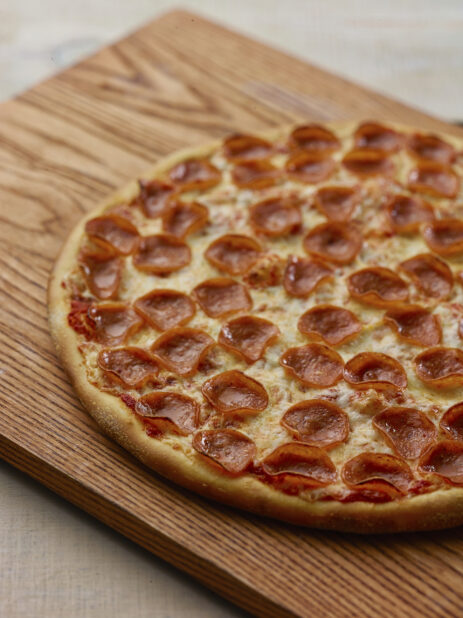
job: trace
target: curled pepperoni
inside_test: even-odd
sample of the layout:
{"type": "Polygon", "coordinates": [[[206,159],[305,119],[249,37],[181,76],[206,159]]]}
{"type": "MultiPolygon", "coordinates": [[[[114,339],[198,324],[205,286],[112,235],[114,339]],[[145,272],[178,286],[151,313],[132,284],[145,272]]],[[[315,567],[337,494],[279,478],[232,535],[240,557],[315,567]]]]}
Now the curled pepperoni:
{"type": "Polygon", "coordinates": [[[463,441],[463,401],[450,407],[443,416],[440,422],[440,428],[451,438],[455,440],[463,441]]]}
{"type": "Polygon", "coordinates": [[[179,201],[175,201],[170,204],[163,215],[162,219],[163,231],[169,234],[182,238],[199,230],[205,226],[208,221],[209,213],[207,207],[197,202],[184,203],[179,201]]]}
{"type": "Polygon", "coordinates": [[[404,306],[391,309],[385,314],[384,321],[393,328],[400,338],[409,343],[420,346],[434,346],[440,343],[442,334],[439,319],[428,310],[416,305],[404,305],[404,306]]]}
{"type": "Polygon", "coordinates": [[[288,372],[310,387],[318,388],[332,386],[338,382],[342,377],[344,363],[341,357],[337,352],[325,345],[317,343],[313,343],[302,346],[290,348],[281,356],[280,363],[288,372]]]}
{"type": "Polygon", "coordinates": [[[309,231],[303,241],[304,249],[310,254],[315,256],[337,264],[346,264],[352,262],[361,250],[362,244],[362,238],[359,232],[353,227],[343,223],[337,222],[327,222],[316,226],[309,231]]]}
{"type": "Polygon", "coordinates": [[[236,186],[243,189],[258,190],[277,184],[280,180],[282,172],[267,160],[251,160],[249,161],[243,161],[235,166],[231,172],[232,180],[236,186]]]}
{"type": "Polygon", "coordinates": [[[169,371],[181,376],[190,376],[195,373],[199,364],[209,351],[215,344],[214,340],[206,333],[198,329],[177,327],[170,330],[159,337],[151,346],[151,350],[154,356],[163,367],[169,371]]]}
{"type": "Polygon", "coordinates": [[[223,149],[225,157],[230,161],[237,163],[238,162],[261,159],[267,158],[273,154],[273,149],[272,144],[265,140],[256,136],[240,134],[234,134],[225,139],[223,149]]]}
{"type": "Polygon", "coordinates": [[[335,346],[353,339],[362,329],[361,323],[353,313],[347,309],[327,304],[322,304],[314,307],[305,312],[300,318],[298,322],[298,328],[301,333],[315,339],[321,339],[329,345],[335,346]]]}
{"type": "Polygon", "coordinates": [[[250,209],[250,222],[254,230],[259,233],[269,236],[279,236],[286,235],[297,230],[300,226],[302,221],[300,210],[297,204],[292,200],[281,198],[272,198],[254,204],[250,209]]]}
{"type": "Polygon", "coordinates": [[[161,331],[164,331],[174,327],[183,325],[190,321],[196,312],[195,305],[188,295],[174,290],[164,289],[156,289],[135,300],[134,304],[134,308],[139,315],[151,326],[161,331]]]}
{"type": "Polygon", "coordinates": [[[279,329],[271,322],[262,318],[251,316],[243,316],[230,321],[223,326],[220,332],[218,339],[219,344],[237,354],[250,364],[255,362],[262,357],[267,347],[273,343],[278,337],[280,333],[279,329]]]}
{"type": "Polygon", "coordinates": [[[349,152],[345,155],[342,162],[345,168],[350,172],[360,177],[376,176],[380,175],[389,176],[394,173],[395,167],[393,163],[384,152],[366,149],[358,149],[349,152]]]}
{"type": "Polygon", "coordinates": [[[432,251],[445,256],[450,255],[463,254],[463,221],[456,219],[441,219],[426,226],[423,231],[423,236],[425,241],[432,251]]]}
{"type": "Polygon", "coordinates": [[[146,217],[151,218],[156,218],[162,216],[168,205],[170,199],[174,192],[173,186],[156,180],[146,181],[148,180],[139,180],[140,191],[137,201],[141,206],[146,217]]]}
{"type": "Polygon", "coordinates": [[[447,264],[442,260],[431,254],[420,254],[401,263],[400,267],[409,275],[424,294],[433,298],[444,299],[449,296],[453,286],[453,275],[451,270],[447,264]]]}
{"type": "Polygon", "coordinates": [[[91,306],[88,310],[88,316],[93,326],[95,333],[95,337],[98,342],[113,345],[125,343],[129,337],[140,329],[142,325],[142,320],[133,310],[123,303],[109,302],[91,306]]]}
{"type": "Polygon", "coordinates": [[[420,469],[424,472],[438,475],[451,484],[459,486],[463,484],[463,443],[450,440],[443,440],[434,446],[430,451],[425,454],[420,463],[420,469]]]}
{"type": "Polygon", "coordinates": [[[313,446],[324,448],[331,448],[347,440],[349,433],[349,419],[346,413],[338,406],[331,402],[321,399],[313,399],[297,403],[289,408],[282,418],[281,423],[293,436],[297,440],[313,446]]]}
{"type": "Polygon", "coordinates": [[[154,274],[163,274],[173,272],[181,269],[189,264],[191,260],[191,250],[185,242],[175,236],[168,234],[158,234],[144,237],[143,237],[133,258],[134,265],[137,269],[154,274]]]}
{"type": "Polygon", "coordinates": [[[238,275],[246,273],[259,259],[262,249],[259,243],[254,239],[245,235],[233,234],[227,234],[217,239],[211,243],[205,253],[205,256],[210,263],[220,270],[233,275],[238,275]]]}
{"type": "Polygon", "coordinates": [[[418,378],[428,385],[439,388],[455,388],[463,385],[463,351],[458,348],[434,347],[419,354],[414,358],[416,373],[418,378]]]}
{"type": "Polygon", "coordinates": [[[406,494],[413,481],[413,475],[407,463],[395,456],[382,453],[365,452],[351,459],[344,465],[341,475],[345,483],[350,487],[360,487],[375,491],[382,491],[394,497],[400,494],[406,494]]]}
{"type": "Polygon", "coordinates": [[[388,268],[378,267],[369,267],[358,271],[349,276],[347,280],[347,285],[350,295],[356,300],[376,307],[387,308],[399,303],[408,301],[409,295],[407,285],[398,275],[388,268]]]}
{"type": "Polygon", "coordinates": [[[436,437],[437,431],[433,423],[421,412],[413,408],[401,407],[390,407],[376,415],[373,419],[373,424],[378,431],[380,431],[392,448],[401,456],[408,459],[417,459],[428,449],[436,437]]]}
{"type": "Polygon", "coordinates": [[[363,390],[368,389],[382,390],[397,389],[401,390],[407,388],[407,376],[400,362],[388,355],[380,353],[368,352],[363,352],[350,359],[346,364],[344,370],[344,379],[354,388],[363,390]]]}
{"type": "Polygon", "coordinates": [[[314,204],[321,214],[325,215],[329,220],[342,222],[350,219],[355,208],[359,202],[360,198],[358,188],[346,186],[330,186],[321,188],[315,193],[314,200],[314,204]]]}
{"type": "Polygon", "coordinates": [[[306,297],[324,282],[332,278],[333,274],[332,268],[316,258],[304,258],[293,256],[289,256],[283,277],[283,285],[287,293],[292,296],[301,297],[306,297]]]}
{"type": "Polygon", "coordinates": [[[456,152],[452,145],[435,135],[428,135],[416,134],[411,136],[408,142],[408,149],[412,155],[419,159],[437,162],[443,164],[450,164],[456,159],[456,152]]]}
{"type": "Polygon", "coordinates": [[[192,443],[193,447],[197,452],[206,457],[208,462],[218,465],[221,469],[233,475],[243,473],[251,464],[256,453],[256,447],[254,442],[241,432],[231,429],[216,429],[198,432],[194,435],[192,443]]]}
{"type": "Polygon", "coordinates": [[[145,424],[156,432],[163,433],[172,431],[181,435],[186,435],[190,434],[198,427],[199,421],[199,406],[197,402],[188,396],[171,392],[152,392],[140,398],[136,404],[135,409],[136,414],[142,417],[145,424]]]}
{"type": "Polygon", "coordinates": [[[202,387],[202,392],[208,402],[221,413],[235,414],[248,413],[256,413],[265,409],[268,404],[268,396],[264,387],[256,380],[237,370],[233,370],[224,372],[213,377],[205,382],[202,387]]]}
{"type": "Polygon", "coordinates": [[[129,255],[135,251],[139,238],[138,230],[129,220],[116,214],[106,215],[95,218],[88,221],[85,226],[85,231],[89,238],[96,243],[104,248],[114,252],[120,255],[129,255]]]}
{"type": "Polygon", "coordinates": [[[288,144],[291,150],[303,150],[312,153],[325,154],[331,154],[340,148],[341,143],[334,133],[322,126],[314,124],[296,127],[290,135],[288,144]]]}
{"type": "Polygon", "coordinates": [[[83,255],[80,259],[86,282],[90,292],[100,299],[105,300],[117,297],[122,271],[123,264],[120,257],[105,258],[101,258],[97,256],[83,255]]]}
{"type": "Polygon", "coordinates": [[[215,186],[221,182],[221,172],[213,165],[208,161],[204,159],[190,159],[179,163],[172,168],[169,172],[170,179],[177,189],[181,191],[204,190],[215,186]]]}
{"type": "Polygon", "coordinates": [[[252,306],[252,299],[246,287],[242,284],[232,279],[224,278],[214,278],[205,281],[194,288],[193,294],[202,309],[208,316],[213,318],[222,317],[236,312],[249,310],[252,306]]]}
{"type": "Polygon", "coordinates": [[[285,166],[286,172],[289,178],[296,181],[313,184],[321,182],[327,179],[333,172],[335,168],[335,163],[333,159],[327,158],[322,154],[307,152],[296,152],[288,159],[285,166]]]}
{"type": "Polygon", "coordinates": [[[430,222],[434,220],[434,212],[431,205],[417,197],[413,197],[399,194],[394,196],[388,204],[387,209],[388,216],[394,231],[402,233],[411,233],[419,231],[421,224],[430,222]]]}
{"type": "Polygon", "coordinates": [[[436,197],[455,198],[459,189],[459,178],[452,169],[439,163],[431,163],[421,162],[416,169],[411,170],[408,179],[408,186],[410,190],[436,197]]]}
{"type": "Polygon", "coordinates": [[[148,381],[157,375],[159,370],[157,363],[151,355],[143,349],[138,347],[124,347],[122,348],[103,349],[98,356],[98,366],[105,371],[106,375],[116,382],[132,388],[140,388],[145,385],[148,381]]]}
{"type": "Polygon", "coordinates": [[[292,442],[278,447],[265,458],[262,463],[262,467],[265,473],[270,476],[287,477],[302,481],[310,487],[321,487],[326,486],[335,481],[337,477],[336,469],[333,463],[327,454],[320,448],[302,443],[292,442]]]}
{"type": "Polygon", "coordinates": [[[360,125],[354,133],[354,144],[359,149],[365,149],[391,153],[395,152],[400,149],[403,144],[403,136],[398,133],[394,130],[374,122],[368,122],[360,125]]]}

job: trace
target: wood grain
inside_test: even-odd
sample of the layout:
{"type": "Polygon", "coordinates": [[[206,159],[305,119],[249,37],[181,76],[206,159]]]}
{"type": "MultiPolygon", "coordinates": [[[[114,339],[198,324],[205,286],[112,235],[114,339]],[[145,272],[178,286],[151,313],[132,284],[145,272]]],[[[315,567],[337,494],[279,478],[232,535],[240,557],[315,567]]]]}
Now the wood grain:
{"type": "Polygon", "coordinates": [[[411,109],[346,82],[182,11],[168,14],[118,44],[0,107],[0,363],[0,452],[4,458],[141,545],[189,573],[224,596],[259,616],[399,616],[410,617],[461,616],[463,601],[459,586],[463,572],[463,537],[461,529],[435,533],[362,538],[351,535],[315,532],[268,521],[209,503],[178,489],[150,472],[99,433],[92,420],[83,412],[56,360],[49,337],[46,319],[46,287],[49,272],[61,243],[78,218],[113,188],[142,173],[143,169],[167,152],[239,129],[255,130],[298,119],[320,120],[377,117],[463,133],[411,109]]]}

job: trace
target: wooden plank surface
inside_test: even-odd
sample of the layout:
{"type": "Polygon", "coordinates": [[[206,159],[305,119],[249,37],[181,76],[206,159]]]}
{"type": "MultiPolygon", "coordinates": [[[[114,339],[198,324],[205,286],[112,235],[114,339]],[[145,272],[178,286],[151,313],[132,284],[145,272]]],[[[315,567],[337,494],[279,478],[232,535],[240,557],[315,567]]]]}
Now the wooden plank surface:
{"type": "Polygon", "coordinates": [[[53,354],[46,321],[46,287],[49,272],[61,243],[78,218],[115,187],[136,176],[163,154],[238,129],[256,130],[296,119],[323,120],[374,117],[408,122],[418,126],[463,132],[397,103],[353,85],[185,12],[169,13],[118,44],[0,107],[0,453],[4,458],[146,548],[189,573],[229,599],[259,616],[461,616],[463,600],[458,586],[463,572],[461,529],[435,533],[367,538],[299,529],[234,511],[188,494],[154,475],[99,433],[92,420],[83,412],[53,354]]]}

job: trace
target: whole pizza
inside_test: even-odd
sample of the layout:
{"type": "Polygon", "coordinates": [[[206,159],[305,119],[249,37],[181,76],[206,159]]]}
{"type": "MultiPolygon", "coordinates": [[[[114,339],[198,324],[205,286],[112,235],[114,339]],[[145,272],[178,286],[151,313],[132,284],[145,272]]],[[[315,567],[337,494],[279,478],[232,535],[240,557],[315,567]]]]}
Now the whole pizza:
{"type": "Polygon", "coordinates": [[[79,223],[68,239],[55,266],[49,289],[50,325],[59,355],[85,407],[108,434],[161,475],[205,496],[264,515],[314,527],[367,532],[434,529],[463,524],[463,249],[462,142],[450,135],[430,134],[397,125],[369,122],[285,127],[262,135],[236,134],[204,147],[182,151],[160,162],[151,172],[113,196],[79,223]]]}

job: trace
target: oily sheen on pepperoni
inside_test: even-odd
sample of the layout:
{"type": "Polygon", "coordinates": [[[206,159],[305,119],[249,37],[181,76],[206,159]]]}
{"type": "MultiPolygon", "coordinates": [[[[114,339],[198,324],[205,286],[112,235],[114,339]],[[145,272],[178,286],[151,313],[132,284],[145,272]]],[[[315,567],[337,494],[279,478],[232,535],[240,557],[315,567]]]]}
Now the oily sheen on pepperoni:
{"type": "Polygon", "coordinates": [[[443,416],[440,422],[440,428],[451,438],[455,440],[463,441],[463,401],[450,407],[443,416]]]}
{"type": "Polygon", "coordinates": [[[154,358],[144,349],[132,346],[130,347],[114,348],[104,349],[99,353],[98,360],[98,365],[110,379],[116,382],[132,388],[140,388],[145,385],[148,381],[157,375],[159,371],[158,365],[154,358]]]}
{"type": "Polygon", "coordinates": [[[332,221],[344,222],[350,219],[356,207],[360,200],[360,195],[357,187],[343,186],[329,186],[318,189],[314,196],[314,203],[318,211],[332,221]]]}
{"type": "Polygon", "coordinates": [[[441,259],[431,254],[420,254],[404,261],[400,265],[401,269],[409,275],[420,290],[428,297],[439,299],[445,299],[450,295],[453,285],[453,275],[451,270],[447,264],[441,259]]]}
{"type": "Polygon", "coordinates": [[[438,388],[455,388],[463,385],[463,351],[458,348],[434,347],[423,352],[416,356],[414,360],[416,373],[419,379],[428,385],[438,388]]]}
{"type": "Polygon", "coordinates": [[[333,277],[333,269],[318,258],[303,258],[295,256],[289,256],[283,277],[283,285],[287,293],[292,296],[301,297],[305,297],[312,293],[319,285],[333,277]]]}
{"type": "Polygon", "coordinates": [[[264,354],[267,347],[273,343],[278,337],[280,333],[278,327],[268,320],[258,317],[250,315],[239,317],[224,324],[219,334],[218,341],[220,345],[241,357],[249,364],[253,363],[260,359],[264,354]]]}
{"type": "Polygon", "coordinates": [[[220,270],[229,274],[236,275],[244,274],[256,263],[260,256],[262,249],[259,243],[254,239],[248,236],[237,234],[227,234],[220,237],[211,243],[205,253],[206,259],[214,266],[220,270]]]}
{"type": "Polygon", "coordinates": [[[408,150],[415,158],[430,161],[434,161],[443,164],[451,164],[456,157],[456,152],[453,146],[436,135],[413,134],[408,141],[408,150]]]}
{"type": "Polygon", "coordinates": [[[176,189],[182,192],[194,190],[204,190],[213,187],[221,182],[221,174],[219,170],[207,160],[203,159],[191,159],[179,163],[172,168],[169,172],[170,181],[175,185],[176,189]]]}
{"type": "Polygon", "coordinates": [[[413,233],[419,231],[421,224],[430,222],[434,220],[434,212],[432,206],[427,202],[416,196],[410,196],[399,194],[393,197],[389,202],[387,206],[388,217],[394,231],[401,233],[413,233]]]}
{"type": "Polygon", "coordinates": [[[297,230],[300,226],[302,221],[300,209],[296,201],[286,198],[277,197],[261,201],[250,207],[249,212],[249,220],[255,232],[263,234],[267,236],[279,236],[286,235],[297,230]]]}
{"type": "Polygon", "coordinates": [[[91,306],[88,310],[88,315],[94,330],[96,340],[101,343],[112,345],[118,345],[126,342],[128,338],[140,329],[143,323],[140,317],[129,307],[125,303],[111,302],[106,302],[98,305],[91,306]]]}
{"type": "Polygon", "coordinates": [[[193,437],[192,445],[195,450],[207,459],[208,463],[212,463],[230,474],[235,475],[245,472],[251,464],[256,453],[256,445],[250,438],[236,430],[227,428],[225,429],[216,429],[197,432],[193,437]]]}
{"type": "Polygon", "coordinates": [[[362,327],[360,322],[352,312],[346,309],[326,304],[320,304],[310,309],[303,314],[298,321],[298,328],[300,332],[309,337],[322,340],[329,345],[335,346],[351,340],[361,331],[362,327]]]}
{"type": "Polygon", "coordinates": [[[357,301],[381,308],[385,308],[392,307],[398,303],[402,303],[408,301],[409,295],[407,284],[394,272],[388,268],[378,267],[368,267],[355,272],[347,278],[347,285],[350,295],[357,301]]]}
{"type": "Polygon", "coordinates": [[[280,359],[280,364],[292,375],[297,378],[305,385],[316,388],[332,386],[338,382],[342,377],[344,363],[341,357],[337,352],[325,345],[317,343],[312,343],[303,346],[290,348],[284,352],[280,359]]]}
{"type": "Polygon", "coordinates": [[[145,216],[149,218],[156,218],[163,215],[175,190],[172,185],[156,180],[139,180],[139,186],[140,188],[139,195],[136,201],[140,205],[145,216]]]}
{"type": "Polygon", "coordinates": [[[343,467],[341,475],[345,483],[350,487],[367,489],[375,491],[382,491],[394,497],[398,494],[406,494],[413,481],[413,475],[407,463],[398,457],[383,453],[365,452],[349,460],[343,467]]]}
{"type": "Polygon", "coordinates": [[[296,127],[292,132],[288,141],[288,145],[291,150],[301,150],[313,153],[328,155],[339,149],[341,145],[340,141],[333,132],[322,126],[313,124],[296,127]]]}
{"type": "Polygon", "coordinates": [[[285,167],[286,172],[289,178],[297,182],[312,184],[318,183],[323,181],[330,177],[334,171],[335,167],[335,161],[327,157],[323,154],[308,152],[295,152],[287,161],[285,167]]]}
{"type": "Polygon", "coordinates": [[[336,264],[347,264],[353,261],[360,251],[362,246],[362,239],[361,235],[356,228],[347,224],[338,222],[327,222],[316,226],[309,231],[303,240],[304,249],[310,254],[336,264]]]}
{"type": "Polygon", "coordinates": [[[240,414],[244,413],[249,414],[257,413],[265,409],[268,404],[268,396],[264,387],[256,380],[237,370],[230,370],[217,375],[206,381],[202,387],[202,392],[207,401],[218,411],[225,414],[240,414]]]}
{"type": "Polygon", "coordinates": [[[356,149],[347,153],[341,162],[348,171],[361,178],[365,178],[371,176],[389,176],[393,174],[395,170],[394,164],[386,153],[377,150],[363,149],[356,149]]]}
{"type": "Polygon", "coordinates": [[[163,231],[178,237],[183,238],[199,230],[205,226],[208,221],[209,216],[209,212],[207,207],[197,202],[191,202],[187,203],[178,201],[172,201],[162,217],[162,221],[163,231]]]}
{"type": "Polygon", "coordinates": [[[275,185],[281,180],[281,171],[277,168],[268,160],[251,160],[249,161],[243,161],[235,165],[231,173],[232,180],[237,187],[245,189],[258,190],[275,185]]]}
{"type": "Polygon", "coordinates": [[[399,337],[405,341],[414,345],[425,346],[435,346],[440,343],[442,334],[439,319],[428,310],[417,305],[404,305],[404,306],[391,309],[388,310],[384,317],[385,323],[392,327],[399,337]]]}
{"type": "Polygon", "coordinates": [[[420,162],[417,167],[411,171],[408,177],[408,187],[410,190],[435,197],[453,198],[457,195],[460,184],[459,178],[456,174],[450,167],[434,162],[420,162]]]}
{"type": "Polygon", "coordinates": [[[177,393],[169,392],[152,392],[141,397],[137,402],[135,408],[136,414],[140,416],[148,427],[153,429],[157,433],[162,433],[170,431],[183,435],[191,434],[198,427],[199,421],[199,406],[197,402],[188,396],[177,393]]]}
{"type": "Polygon", "coordinates": [[[401,390],[407,388],[407,376],[400,362],[388,355],[382,353],[368,352],[362,352],[350,359],[346,364],[344,370],[344,378],[347,383],[354,388],[359,389],[371,389],[380,390],[397,389],[401,390]]]}
{"type": "Polygon", "coordinates": [[[420,469],[424,472],[438,475],[449,483],[459,486],[463,485],[463,443],[451,440],[443,440],[434,446],[430,451],[425,454],[420,463],[420,469]]]}
{"type": "Polygon", "coordinates": [[[354,143],[357,149],[368,149],[390,153],[395,152],[401,148],[403,144],[403,136],[394,130],[378,123],[372,122],[368,122],[360,125],[354,133],[354,143]]]}
{"type": "Polygon", "coordinates": [[[184,293],[168,289],[156,289],[135,300],[134,305],[135,311],[150,325],[158,330],[163,331],[173,328],[177,326],[182,326],[189,322],[194,315],[196,310],[194,302],[184,293]]]}
{"type": "Polygon", "coordinates": [[[97,244],[108,250],[120,255],[129,255],[135,251],[139,238],[138,229],[127,219],[115,214],[111,214],[94,218],[88,221],[85,226],[85,231],[88,237],[97,244]]]}
{"type": "Polygon", "coordinates": [[[80,261],[87,285],[91,293],[101,300],[115,299],[117,296],[122,273],[123,263],[121,257],[113,257],[107,258],[89,255],[81,255],[80,261]]]}
{"type": "Polygon", "coordinates": [[[193,291],[193,295],[204,312],[210,317],[214,318],[223,317],[234,313],[251,309],[252,305],[252,300],[246,286],[232,279],[220,277],[207,280],[196,286],[193,291]]]}
{"type": "Polygon", "coordinates": [[[401,456],[407,459],[416,459],[422,456],[425,451],[429,448],[437,436],[437,432],[436,428],[430,419],[417,409],[404,407],[390,407],[376,415],[373,419],[373,425],[381,433],[392,448],[401,456]]]}
{"type": "Polygon", "coordinates": [[[303,481],[305,485],[313,487],[321,487],[326,486],[335,481],[337,477],[336,469],[333,463],[327,454],[320,448],[306,444],[297,442],[291,442],[278,447],[268,455],[262,462],[262,467],[265,473],[272,477],[292,477],[294,480],[303,481]]]}
{"type": "Polygon", "coordinates": [[[158,362],[167,370],[181,376],[190,376],[195,373],[201,361],[215,344],[215,341],[206,333],[201,330],[183,327],[177,327],[166,332],[157,339],[151,347],[151,351],[158,362]]]}
{"type": "Polygon", "coordinates": [[[459,219],[441,219],[426,226],[423,231],[423,236],[425,241],[431,250],[443,256],[449,256],[463,254],[463,221],[459,219]]]}
{"type": "Polygon", "coordinates": [[[338,406],[333,403],[323,399],[312,399],[297,403],[290,407],[284,415],[281,421],[281,425],[290,432],[295,439],[304,443],[322,448],[331,448],[347,440],[349,433],[349,419],[346,413],[338,406]]]}
{"type": "Polygon", "coordinates": [[[273,153],[273,147],[271,143],[259,137],[242,134],[233,134],[224,140],[223,147],[223,151],[226,158],[230,161],[236,163],[244,161],[263,159],[270,157],[273,153]]]}
{"type": "Polygon", "coordinates": [[[191,251],[188,245],[182,240],[171,234],[154,234],[156,235],[147,236],[142,239],[133,258],[134,266],[138,269],[149,273],[158,274],[167,274],[182,269],[190,263],[191,259],[191,251]]]}

